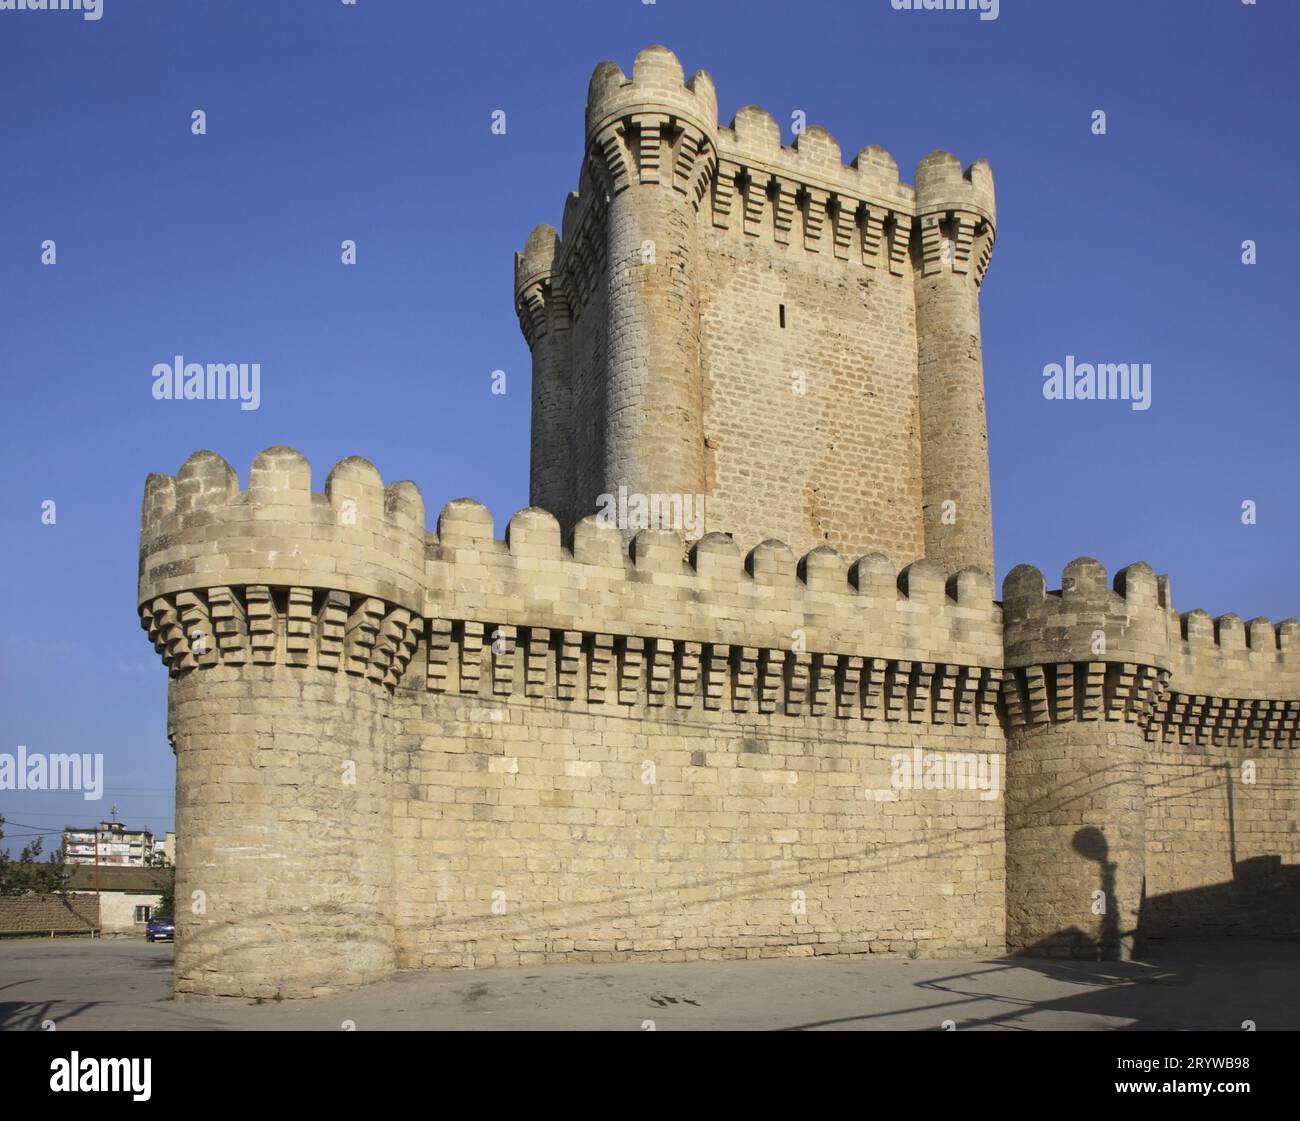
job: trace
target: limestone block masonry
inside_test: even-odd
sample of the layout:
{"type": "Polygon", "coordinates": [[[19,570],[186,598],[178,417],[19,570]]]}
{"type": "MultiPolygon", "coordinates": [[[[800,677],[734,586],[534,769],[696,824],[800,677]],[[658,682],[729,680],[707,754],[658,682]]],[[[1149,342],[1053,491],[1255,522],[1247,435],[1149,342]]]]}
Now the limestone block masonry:
{"type": "Polygon", "coordinates": [[[256,456],[244,487],[224,459],[205,451],[146,483],[141,526],[140,618],[170,674],[168,732],[177,758],[177,995],[312,996],[384,978],[398,968],[823,955],[1133,954],[1148,934],[1291,930],[1297,850],[1300,624],[1174,613],[1168,580],[1137,563],[1113,579],[1086,557],[1067,567],[1057,592],[1032,568],[1013,569],[995,601],[977,294],[994,236],[991,174],[937,153],[903,186],[889,155],[870,147],[845,168],[833,138],[812,127],[788,150],[770,116],[751,108],[719,128],[712,82],[656,46],[639,55],[630,80],[611,62],[597,67],[587,105],[587,155],[562,230],[536,229],[517,262],[517,307],[534,355],[532,501],[497,534],[490,513],[467,498],[447,503],[429,533],[421,492],[352,457],[335,465],[316,494],[308,462],[282,446],[256,456]],[[707,523],[698,534],[609,526],[592,516],[596,495],[614,485],[651,493],[706,493],[707,523]]]}
{"type": "Polygon", "coordinates": [[[774,118],[751,106],[720,128],[712,79],[699,71],[687,82],[673,53],[655,46],[638,55],[630,80],[614,63],[601,63],[591,80],[586,107],[586,148],[577,188],[565,206],[561,233],[547,225],[536,227],[516,261],[516,309],[533,354],[532,503],[556,513],[565,532],[622,486],[635,493],[705,495],[704,527],[731,533],[746,549],[775,534],[801,552],[826,543],[851,556],[876,547],[903,561],[928,556],[952,570],[971,564],[992,571],[992,535],[978,293],[989,263],[996,221],[992,174],[982,160],[964,172],[955,157],[940,151],[921,161],[914,188],[901,182],[895,160],[878,147],[866,147],[845,167],[838,143],[822,127],[810,126],[786,149],[774,118]]]}

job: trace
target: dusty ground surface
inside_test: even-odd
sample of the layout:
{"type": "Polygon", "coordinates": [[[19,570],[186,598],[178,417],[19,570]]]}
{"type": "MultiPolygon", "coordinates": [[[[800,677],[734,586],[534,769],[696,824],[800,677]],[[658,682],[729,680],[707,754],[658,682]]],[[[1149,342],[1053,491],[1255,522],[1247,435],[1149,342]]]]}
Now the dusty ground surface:
{"type": "Polygon", "coordinates": [[[676,964],[613,964],[402,973],[390,982],[310,1002],[172,1001],[170,994],[173,947],[138,940],[0,940],[0,1028],[36,1031],[49,1021],[59,1030],[341,1030],[445,1029],[449,1030],[941,1030],[948,1020],[959,1030],[1241,1030],[1243,1021],[1254,1021],[1259,1030],[1300,1029],[1300,941],[1221,940],[1158,946],[1143,963],[1093,963],[1010,959],[948,961],[893,959],[842,961],[830,959],[676,964]]]}

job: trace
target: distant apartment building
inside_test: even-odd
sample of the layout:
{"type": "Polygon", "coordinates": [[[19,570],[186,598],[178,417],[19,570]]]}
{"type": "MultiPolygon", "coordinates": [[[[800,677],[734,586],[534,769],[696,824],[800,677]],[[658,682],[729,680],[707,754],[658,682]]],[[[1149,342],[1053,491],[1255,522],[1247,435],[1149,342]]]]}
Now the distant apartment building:
{"type": "Polygon", "coordinates": [[[84,828],[66,827],[63,834],[63,847],[66,863],[70,865],[108,865],[145,867],[153,863],[154,848],[153,833],[147,829],[129,829],[122,823],[114,821],[102,821],[98,825],[84,828]]]}

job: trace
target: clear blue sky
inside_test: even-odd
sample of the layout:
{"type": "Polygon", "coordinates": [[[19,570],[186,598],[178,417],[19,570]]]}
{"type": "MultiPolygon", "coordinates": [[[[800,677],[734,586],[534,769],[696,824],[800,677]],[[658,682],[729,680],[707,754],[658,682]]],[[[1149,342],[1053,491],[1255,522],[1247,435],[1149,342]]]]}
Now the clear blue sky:
{"type": "Polygon", "coordinates": [[[1035,563],[1054,585],[1065,562],[1088,553],[1113,570],[1139,558],[1172,575],[1176,606],[1278,618],[1300,614],[1295,235],[1300,119],[1294,0],[1003,1],[996,22],[964,13],[894,12],[888,0],[433,3],[410,0],[107,0],[98,23],[72,13],[0,12],[0,147],[6,172],[0,214],[0,345],[5,391],[0,497],[5,529],[0,750],[104,752],[106,797],[0,792],[14,852],[24,825],[53,830],[108,814],[161,831],[172,824],[173,761],[165,739],[165,673],[136,622],[138,504],[148,471],[173,472],[195,448],[219,450],[242,475],[260,448],[289,443],[310,457],[318,490],[332,462],[352,453],[370,457],[388,480],[415,479],[433,517],[447,499],[470,494],[504,519],[527,502],[529,359],[512,310],[512,257],[536,222],[559,223],[564,195],[577,183],[587,77],[604,57],[629,68],[637,49],[660,41],[715,78],[724,124],[742,105],[761,104],[788,128],[794,109],[833,132],[848,156],[870,142],[892,151],[908,181],[919,158],[939,147],[993,164],[1000,232],[982,302],[999,580],[1014,563],[1035,563]],[[262,363],[262,408],[152,400],[150,369],[173,356],[262,363]],[[1043,400],[1042,368],[1065,357],[1153,364],[1153,407],[1043,400]],[[358,241],[357,267],[338,263],[342,239],[358,241]],[[1240,243],[1257,239],[1259,264],[1242,266],[1240,243]],[[208,113],[207,136],[190,134],[193,109],[208,113]],[[58,265],[39,263],[44,239],[57,241],[58,265]],[[1091,135],[1090,114],[1106,110],[1108,135],[1091,135]],[[1244,499],[1258,503],[1258,525],[1240,524],[1244,499]],[[509,393],[491,395],[490,374],[505,369],[509,393]],[[489,132],[493,110],[507,110],[506,135],[489,132]],[[40,524],[45,499],[57,501],[57,525],[40,524]]]}

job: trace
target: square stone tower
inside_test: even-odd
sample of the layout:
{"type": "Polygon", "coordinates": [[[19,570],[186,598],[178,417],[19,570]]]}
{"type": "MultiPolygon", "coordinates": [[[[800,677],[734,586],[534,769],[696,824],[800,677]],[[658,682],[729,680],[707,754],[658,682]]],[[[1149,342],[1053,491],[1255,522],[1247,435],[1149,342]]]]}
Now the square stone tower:
{"type": "Polygon", "coordinates": [[[751,106],[720,128],[713,82],[702,70],[685,82],[678,58],[661,46],[639,53],[630,79],[612,62],[596,67],[586,107],[586,147],[577,190],[566,202],[561,233],[539,225],[516,260],[516,307],[533,355],[532,503],[557,515],[565,531],[620,493],[703,500],[703,518],[685,528],[688,537],[721,529],[747,549],[767,537],[781,538],[798,553],[826,544],[849,556],[881,552],[902,563],[926,555],[951,571],[971,565],[992,572],[992,538],[978,294],[995,236],[992,174],[982,160],[965,170],[949,153],[933,153],[917,167],[915,188],[900,182],[896,164],[884,150],[868,146],[846,167],[834,137],[812,125],[784,148],[776,120],[751,106]]]}

